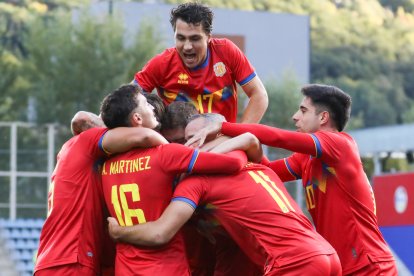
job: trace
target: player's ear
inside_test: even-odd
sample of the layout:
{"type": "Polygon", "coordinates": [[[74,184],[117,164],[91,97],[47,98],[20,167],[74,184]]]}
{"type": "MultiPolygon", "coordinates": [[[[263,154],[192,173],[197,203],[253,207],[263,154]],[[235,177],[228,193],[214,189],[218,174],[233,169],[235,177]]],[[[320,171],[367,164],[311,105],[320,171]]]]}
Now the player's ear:
{"type": "Polygon", "coordinates": [[[131,117],[130,120],[130,122],[131,126],[135,127],[138,126],[142,126],[143,122],[141,114],[140,114],[136,112],[134,112],[131,117]]]}
{"type": "Polygon", "coordinates": [[[329,112],[327,111],[322,111],[320,114],[320,119],[321,125],[326,124],[329,122],[330,116],[329,112]]]}

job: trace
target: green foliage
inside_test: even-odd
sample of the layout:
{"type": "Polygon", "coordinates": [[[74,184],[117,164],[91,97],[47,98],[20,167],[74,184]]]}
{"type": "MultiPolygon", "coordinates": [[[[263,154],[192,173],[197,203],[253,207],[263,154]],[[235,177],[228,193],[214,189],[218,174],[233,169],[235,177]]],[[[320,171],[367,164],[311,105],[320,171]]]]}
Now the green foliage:
{"type": "Polygon", "coordinates": [[[51,18],[40,18],[31,26],[31,30],[27,39],[27,43],[30,54],[28,66],[25,76],[30,80],[31,88],[30,96],[36,100],[37,122],[55,122],[67,124],[72,116],[79,110],[88,110],[94,112],[99,112],[99,105],[105,95],[120,85],[131,81],[133,74],[130,73],[135,64],[142,64],[147,60],[141,60],[153,54],[159,48],[160,42],[155,40],[155,35],[150,34],[155,31],[147,26],[142,27],[145,38],[141,35],[140,39],[132,43],[124,39],[125,28],[118,17],[109,17],[101,21],[87,14],[81,14],[79,22],[72,23],[70,15],[59,13],[51,18]]]}
{"type": "Polygon", "coordinates": [[[156,28],[157,23],[155,18],[149,18],[144,20],[135,36],[133,44],[129,47],[128,51],[130,52],[131,58],[131,65],[126,76],[131,80],[137,71],[141,68],[155,55],[159,53],[164,50],[163,39],[161,35],[156,28]]]}
{"type": "Polygon", "coordinates": [[[292,73],[286,72],[280,80],[272,79],[265,80],[265,86],[268,93],[269,101],[268,109],[263,118],[261,123],[281,128],[292,128],[293,126],[292,115],[297,111],[302,95],[300,92],[300,86],[299,82],[292,73]]]}
{"type": "MultiPolygon", "coordinates": [[[[0,95],[0,116],[2,120],[24,119],[29,94],[36,102],[39,122],[48,121],[67,122],[69,113],[82,108],[96,111],[102,96],[119,84],[130,81],[133,75],[149,58],[162,50],[161,39],[155,28],[156,20],[148,20],[137,35],[129,38],[129,44],[125,44],[123,34],[126,30],[119,20],[112,18],[101,22],[84,14],[76,24],[71,24],[69,9],[91,3],[87,0],[68,1],[64,0],[21,0],[0,2],[0,30],[1,34],[0,53],[0,90],[5,92],[0,95]]],[[[414,55],[414,0],[321,0],[317,1],[297,0],[293,1],[257,0],[228,1],[206,0],[201,2],[213,7],[280,12],[309,15],[311,23],[311,70],[312,82],[325,82],[338,85],[353,96],[353,117],[349,127],[359,127],[410,122],[414,121],[411,104],[414,100],[414,66],[412,62],[414,55]]],[[[183,0],[166,0],[161,2],[172,4],[187,2],[183,0]]],[[[266,115],[265,120],[274,121],[279,115],[266,115]]],[[[272,107],[273,98],[268,113],[279,111],[272,107]]],[[[283,100],[280,96],[275,102],[283,100]]],[[[274,88],[268,83],[269,90],[274,88]]]]}
{"type": "MultiPolygon", "coordinates": [[[[320,0],[316,1],[300,0],[291,1],[273,0],[251,0],[239,7],[228,2],[224,4],[219,1],[200,1],[215,7],[228,7],[275,12],[285,12],[310,16],[312,53],[311,58],[311,82],[318,83],[328,83],[337,85],[353,95],[353,116],[349,128],[413,122],[413,118],[411,105],[414,100],[414,67],[412,61],[414,57],[414,0],[320,0]]],[[[184,2],[169,0],[168,3],[184,2]]]]}

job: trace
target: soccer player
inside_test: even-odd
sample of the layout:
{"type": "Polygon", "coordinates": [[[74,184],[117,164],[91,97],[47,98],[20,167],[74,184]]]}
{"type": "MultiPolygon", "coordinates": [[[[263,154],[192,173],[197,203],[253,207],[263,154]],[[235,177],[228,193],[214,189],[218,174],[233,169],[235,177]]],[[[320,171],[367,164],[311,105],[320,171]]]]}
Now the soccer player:
{"type": "MultiPolygon", "coordinates": [[[[188,260],[190,265],[191,273],[194,276],[211,275],[242,275],[246,276],[255,275],[260,275],[259,270],[245,255],[229,236],[221,226],[210,223],[206,221],[203,215],[205,209],[203,205],[196,210],[194,216],[182,227],[188,260]]],[[[189,121],[199,116],[197,111],[192,103],[184,102],[174,102],[167,106],[163,119],[161,132],[166,139],[171,142],[181,143],[185,144],[185,129],[189,121]]],[[[252,137],[244,137],[248,139],[240,141],[234,149],[242,149],[253,154],[248,154],[249,158],[260,159],[262,153],[260,145],[254,136],[255,141],[248,140],[252,137]],[[249,147],[239,148],[243,145],[248,145],[249,147]]],[[[214,113],[202,114],[209,120],[224,120],[224,116],[214,113]]],[[[214,141],[220,143],[226,137],[222,136],[214,141]]],[[[232,139],[242,139],[244,138],[238,137],[232,139]]],[[[206,149],[200,149],[205,151],[206,149]]]]}
{"type": "MultiPolygon", "coordinates": [[[[144,223],[158,218],[171,200],[173,188],[173,182],[177,174],[186,172],[209,173],[234,173],[240,170],[246,162],[246,157],[244,153],[239,152],[232,156],[203,152],[177,144],[169,144],[147,149],[138,149],[112,157],[104,163],[102,171],[102,183],[106,204],[111,215],[117,218],[119,224],[127,226],[144,223]]],[[[182,237],[178,234],[169,244],[155,249],[140,247],[122,243],[117,244],[117,250],[115,264],[115,275],[190,275],[182,237]]],[[[104,99],[101,109],[101,115],[105,123],[109,127],[131,126],[137,128],[146,127],[153,128],[155,119],[151,106],[147,104],[146,99],[142,94],[139,87],[135,85],[125,85],[116,90],[104,99]]]]}
{"type": "Polygon", "coordinates": [[[175,47],[167,49],[153,58],[143,67],[142,71],[137,72],[133,81],[141,86],[145,92],[151,92],[155,87],[159,95],[167,105],[174,101],[184,101],[193,103],[200,113],[218,113],[224,115],[228,121],[235,122],[237,118],[237,89],[236,82],[241,85],[242,89],[249,98],[249,102],[244,112],[241,122],[250,123],[259,122],[268,106],[268,97],[264,86],[246,57],[229,39],[213,39],[211,33],[212,29],[213,13],[211,9],[199,3],[184,3],[171,10],[170,22],[173,28],[175,39],[175,47]]]}
{"type": "MultiPolygon", "coordinates": [[[[209,211],[210,219],[218,221],[252,261],[261,269],[261,274],[270,275],[341,275],[341,269],[338,257],[332,246],[316,232],[310,222],[287,192],[283,184],[274,172],[266,166],[252,163],[248,163],[242,171],[234,175],[193,176],[188,177],[179,184],[174,193],[173,200],[158,220],[129,227],[120,227],[115,220],[109,218],[109,227],[111,236],[120,241],[149,246],[160,246],[168,242],[191,216],[198,205],[209,205],[209,211]]],[[[190,122],[192,130],[196,131],[195,124],[203,125],[205,117],[200,117],[190,122]]]]}
{"type": "Polygon", "coordinates": [[[337,87],[325,85],[313,84],[303,87],[301,91],[304,96],[299,109],[293,116],[297,132],[289,131],[257,124],[244,124],[218,123],[210,126],[204,130],[194,134],[193,139],[188,140],[188,144],[197,143],[202,144],[205,135],[215,135],[221,131],[222,134],[233,136],[246,132],[251,132],[264,144],[289,150],[296,153],[287,158],[271,162],[269,166],[276,172],[283,181],[288,181],[301,178],[306,194],[307,207],[313,219],[317,231],[337,250],[342,266],[344,275],[397,275],[396,265],[392,255],[378,227],[377,222],[374,194],[363,168],[355,141],[343,130],[346,125],[350,115],[351,97],[337,87]]]}
{"type": "Polygon", "coordinates": [[[41,232],[37,259],[34,271],[36,276],[49,275],[96,275],[100,273],[103,257],[102,246],[104,241],[105,221],[103,197],[99,174],[97,170],[100,159],[106,157],[108,152],[115,153],[128,150],[135,146],[145,147],[168,143],[162,136],[150,129],[145,128],[139,129],[123,128],[108,130],[97,115],[87,112],[80,112],[75,115],[72,126],[74,136],[65,143],[58,154],[56,166],[52,175],[48,198],[48,215],[41,232]]]}
{"type": "Polygon", "coordinates": [[[156,94],[154,94],[146,93],[145,96],[147,100],[148,103],[153,107],[154,115],[156,119],[159,123],[155,129],[153,129],[159,132],[162,126],[162,122],[164,115],[166,111],[166,107],[164,103],[160,97],[156,94]]]}
{"type": "Polygon", "coordinates": [[[176,143],[183,144],[186,142],[185,137],[185,128],[189,120],[193,115],[198,114],[197,110],[192,103],[184,102],[173,102],[166,107],[165,113],[163,119],[161,123],[162,126],[161,131],[162,135],[171,143],[176,143]]]}

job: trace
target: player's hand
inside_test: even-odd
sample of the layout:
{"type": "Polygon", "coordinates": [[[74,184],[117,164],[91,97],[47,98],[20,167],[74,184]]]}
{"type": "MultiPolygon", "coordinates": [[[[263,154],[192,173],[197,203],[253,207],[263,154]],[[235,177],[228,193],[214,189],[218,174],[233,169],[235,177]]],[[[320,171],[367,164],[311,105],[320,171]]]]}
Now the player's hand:
{"type": "Polygon", "coordinates": [[[197,148],[202,146],[206,141],[206,140],[209,141],[215,138],[219,135],[221,135],[220,132],[222,124],[222,122],[210,122],[207,126],[203,128],[199,131],[187,141],[185,145],[188,146],[197,148]]]}
{"type": "Polygon", "coordinates": [[[119,234],[120,227],[116,219],[112,217],[108,217],[107,219],[108,223],[108,227],[109,233],[112,239],[116,241],[119,240],[120,237],[119,234]]]}

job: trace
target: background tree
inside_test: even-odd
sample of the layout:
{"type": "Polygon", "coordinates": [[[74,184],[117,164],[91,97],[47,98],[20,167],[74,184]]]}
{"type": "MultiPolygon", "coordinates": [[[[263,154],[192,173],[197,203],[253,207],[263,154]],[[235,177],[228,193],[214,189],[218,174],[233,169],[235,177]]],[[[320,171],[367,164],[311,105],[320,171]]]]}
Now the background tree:
{"type": "MultiPolygon", "coordinates": [[[[414,25],[413,0],[320,0],[316,1],[300,0],[291,1],[259,0],[250,0],[240,6],[234,5],[230,2],[220,3],[216,0],[201,1],[214,7],[239,8],[249,10],[257,10],[275,12],[286,12],[296,14],[309,15],[311,24],[311,81],[336,85],[344,89],[352,95],[354,99],[353,120],[349,127],[363,127],[414,122],[413,118],[414,88],[414,67],[412,61],[414,57],[414,25]]],[[[166,0],[167,3],[180,3],[185,1],[166,0]]]]}
{"type": "Polygon", "coordinates": [[[30,54],[26,76],[30,83],[31,96],[35,99],[37,115],[37,122],[54,122],[68,124],[73,115],[79,110],[88,110],[97,113],[101,101],[105,95],[123,83],[130,82],[134,76],[130,73],[137,63],[143,64],[148,57],[156,53],[161,45],[150,26],[141,26],[142,35],[137,35],[136,41],[127,41],[124,36],[125,29],[120,18],[116,16],[108,17],[103,21],[86,14],[81,15],[78,22],[73,23],[70,16],[59,13],[52,18],[40,18],[32,25],[31,30],[27,38],[27,43],[30,54]]]}

